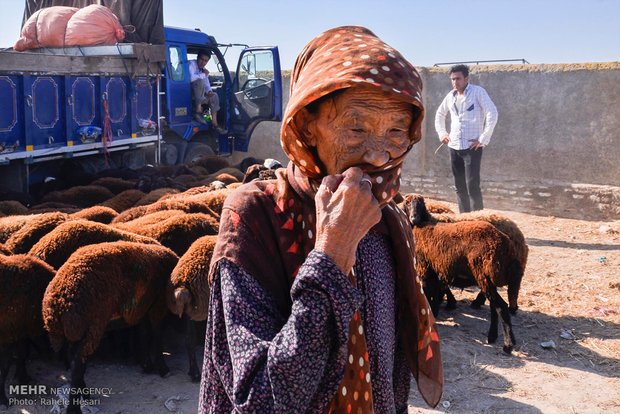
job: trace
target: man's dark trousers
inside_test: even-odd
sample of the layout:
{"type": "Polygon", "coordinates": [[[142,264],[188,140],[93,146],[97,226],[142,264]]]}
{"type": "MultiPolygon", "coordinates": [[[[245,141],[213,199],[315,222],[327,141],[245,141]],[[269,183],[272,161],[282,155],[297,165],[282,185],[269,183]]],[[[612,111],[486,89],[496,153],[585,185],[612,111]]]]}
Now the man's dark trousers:
{"type": "Polygon", "coordinates": [[[454,177],[459,209],[461,213],[483,209],[483,202],[480,187],[480,171],[482,152],[482,148],[475,150],[468,149],[462,150],[457,150],[450,148],[451,164],[452,170],[454,177]]]}

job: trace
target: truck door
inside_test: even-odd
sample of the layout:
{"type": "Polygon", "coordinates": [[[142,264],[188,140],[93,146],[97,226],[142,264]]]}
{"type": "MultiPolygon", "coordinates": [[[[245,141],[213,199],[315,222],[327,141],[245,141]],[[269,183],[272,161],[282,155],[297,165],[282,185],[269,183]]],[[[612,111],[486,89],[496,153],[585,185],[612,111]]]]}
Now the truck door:
{"type": "Polygon", "coordinates": [[[229,133],[234,136],[234,149],[238,151],[247,151],[252,132],[260,121],[280,121],[282,117],[282,87],[281,72],[278,47],[258,47],[244,49],[240,56],[233,86],[233,105],[229,133]]]}
{"type": "Polygon", "coordinates": [[[168,110],[168,120],[170,125],[182,123],[189,123],[191,119],[191,98],[189,72],[189,68],[187,60],[186,45],[179,43],[167,43],[166,83],[166,106],[168,110]]]}

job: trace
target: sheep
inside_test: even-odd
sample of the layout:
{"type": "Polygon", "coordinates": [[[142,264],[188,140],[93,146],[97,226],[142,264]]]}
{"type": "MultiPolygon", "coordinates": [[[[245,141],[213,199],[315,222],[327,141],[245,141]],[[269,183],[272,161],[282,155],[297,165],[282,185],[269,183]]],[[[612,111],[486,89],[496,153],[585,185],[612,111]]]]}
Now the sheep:
{"type": "Polygon", "coordinates": [[[97,205],[83,209],[70,215],[71,219],[83,219],[100,223],[109,224],[118,214],[115,210],[109,207],[101,206],[97,205]]]}
{"type": "Polygon", "coordinates": [[[0,306],[0,405],[8,405],[7,397],[4,390],[7,374],[12,362],[13,355],[17,353],[17,364],[16,375],[20,384],[27,384],[29,380],[25,365],[28,349],[26,340],[36,338],[45,334],[41,313],[41,304],[45,289],[56,273],[50,266],[39,259],[26,255],[15,255],[9,256],[0,254],[0,306]]]}
{"type": "Polygon", "coordinates": [[[134,230],[154,225],[174,216],[183,215],[187,213],[181,210],[176,210],[163,210],[140,216],[125,222],[112,222],[111,226],[121,230],[133,232],[134,230]]]}
{"type": "Polygon", "coordinates": [[[227,159],[214,155],[208,155],[202,157],[195,161],[190,164],[190,167],[198,166],[204,168],[209,174],[231,166],[227,159]]]}
{"type": "Polygon", "coordinates": [[[203,177],[190,174],[183,174],[177,176],[173,178],[174,182],[176,183],[178,187],[182,187],[185,189],[190,188],[197,185],[201,182],[203,177]]]}
{"type": "Polygon", "coordinates": [[[119,193],[112,198],[107,200],[100,204],[102,206],[109,207],[120,213],[134,206],[138,201],[142,199],[145,195],[142,191],[135,189],[129,189],[119,193]]]}
{"type": "Polygon", "coordinates": [[[30,249],[29,254],[43,260],[57,270],[78,248],[86,245],[123,240],[128,241],[138,242],[146,244],[159,244],[156,240],[143,236],[124,231],[104,224],[85,220],[75,220],[66,222],[60,225],[43,237],[30,249]]]}
{"type": "Polygon", "coordinates": [[[62,223],[70,219],[69,214],[58,212],[51,212],[38,215],[30,220],[22,227],[11,235],[5,243],[5,247],[15,254],[27,253],[39,239],[62,223]]]}
{"type": "Polygon", "coordinates": [[[37,214],[51,212],[62,212],[70,214],[81,210],[81,208],[75,205],[59,202],[43,202],[45,203],[40,203],[33,206],[29,209],[29,214],[37,214]]]}
{"type": "Polygon", "coordinates": [[[462,288],[476,284],[490,301],[491,323],[487,338],[489,343],[494,343],[497,338],[498,314],[502,325],[504,340],[503,352],[510,353],[516,341],[513,332],[507,304],[497,291],[497,287],[508,285],[509,290],[514,289],[515,280],[520,282],[523,271],[518,260],[514,245],[508,237],[488,222],[478,221],[447,223],[436,222],[425,207],[424,199],[420,196],[411,198],[413,231],[416,244],[415,250],[416,270],[424,285],[424,289],[433,313],[437,315],[444,289],[450,285],[462,288]]]}
{"type": "Polygon", "coordinates": [[[201,176],[205,176],[209,175],[209,171],[205,168],[199,165],[191,165],[187,168],[195,175],[201,176]]]}
{"type": "Polygon", "coordinates": [[[177,195],[171,196],[170,199],[178,198],[182,197],[189,202],[193,201],[203,204],[208,207],[218,218],[221,214],[224,202],[228,196],[233,190],[229,188],[214,190],[212,190],[208,187],[199,187],[202,189],[206,189],[206,192],[197,192],[193,194],[190,192],[195,189],[188,190],[188,192],[177,195]]]}
{"type": "MultiPolygon", "coordinates": [[[[514,245],[516,252],[516,258],[519,262],[522,270],[520,276],[509,285],[508,294],[508,303],[511,314],[515,314],[518,307],[518,297],[521,281],[527,262],[528,252],[529,250],[523,234],[514,221],[499,215],[479,211],[457,214],[443,214],[439,213],[431,214],[433,220],[440,222],[449,223],[465,221],[487,221],[500,231],[507,235],[514,245]]],[[[410,221],[413,221],[411,205],[412,201],[415,197],[422,197],[419,195],[412,194],[405,196],[404,210],[408,213],[410,221]]],[[[485,300],[484,293],[480,292],[476,299],[471,303],[472,307],[477,308],[484,304],[485,300]]],[[[447,291],[448,309],[455,308],[456,301],[448,288],[447,291]]],[[[432,211],[427,207],[429,213],[432,211]]]]}
{"type": "MultiPolygon", "coordinates": [[[[451,222],[480,220],[488,222],[508,236],[515,247],[517,258],[523,271],[518,281],[515,281],[512,289],[508,288],[508,299],[509,309],[512,314],[515,314],[518,308],[518,296],[522,277],[526,267],[529,250],[523,234],[515,222],[501,215],[477,211],[473,212],[465,213],[455,215],[443,214],[434,214],[433,217],[441,222],[451,222]]],[[[481,292],[472,303],[472,307],[478,308],[485,303],[485,297],[481,292]]]]}
{"type": "Polygon", "coordinates": [[[135,207],[145,205],[151,204],[155,202],[164,196],[170,194],[175,194],[180,192],[179,190],[171,188],[159,188],[148,193],[134,204],[135,207]]]}
{"type": "Polygon", "coordinates": [[[262,171],[268,170],[268,168],[261,164],[254,164],[247,169],[243,179],[241,182],[245,184],[246,183],[261,179],[260,178],[259,176],[262,171]]]}
{"type": "MultiPolygon", "coordinates": [[[[209,191],[212,191],[224,189],[228,186],[226,184],[220,181],[217,180],[212,182],[211,183],[208,187],[209,187],[209,191]]],[[[230,183],[233,184],[235,183],[230,183]]]]}
{"type": "Polygon", "coordinates": [[[4,200],[0,202],[0,212],[4,214],[9,216],[14,215],[22,215],[28,213],[28,208],[18,201],[14,200],[4,200]]]}
{"type": "Polygon", "coordinates": [[[245,183],[257,180],[276,179],[275,170],[283,168],[282,164],[278,161],[271,158],[267,158],[263,164],[255,164],[248,167],[244,177],[241,183],[245,183]]]}
{"type": "Polygon", "coordinates": [[[253,157],[246,157],[237,164],[234,167],[238,169],[245,175],[245,174],[250,166],[256,164],[265,164],[265,159],[261,159],[253,157]]]}
{"type": "Polygon", "coordinates": [[[96,185],[104,187],[110,190],[115,195],[127,190],[134,189],[136,188],[136,181],[131,181],[116,177],[101,177],[92,182],[91,185],[96,185]]]}
{"type": "Polygon", "coordinates": [[[167,195],[161,199],[164,200],[181,199],[201,203],[207,206],[218,218],[221,214],[224,201],[233,190],[228,187],[236,184],[240,186],[240,183],[231,183],[223,189],[213,189],[210,185],[197,187],[192,188],[182,193],[167,195]]]}
{"type": "Polygon", "coordinates": [[[214,181],[218,181],[224,183],[225,185],[240,181],[238,178],[228,173],[221,173],[216,176],[214,180],[209,183],[209,187],[214,181]]]}
{"type": "MultiPolygon", "coordinates": [[[[217,234],[219,229],[219,223],[217,218],[210,214],[198,213],[184,214],[177,214],[164,220],[149,225],[145,225],[137,220],[134,222],[128,222],[116,227],[141,235],[153,238],[179,255],[183,254],[195,240],[202,236],[217,234]]],[[[148,215],[143,218],[148,218],[148,215]]]]}
{"type": "MultiPolygon", "coordinates": [[[[430,213],[447,214],[454,214],[454,212],[449,206],[444,203],[435,200],[425,199],[426,208],[430,213]]],[[[400,199],[397,201],[395,200],[401,209],[406,210],[406,205],[411,203],[412,199],[417,196],[417,194],[411,193],[401,194],[399,193],[400,199]]]]}
{"type": "Polygon", "coordinates": [[[208,205],[198,200],[180,196],[160,200],[150,205],[130,208],[117,216],[113,221],[113,223],[120,223],[127,222],[144,215],[163,210],[181,210],[190,213],[205,213],[220,217],[208,205]]]}
{"type": "Polygon", "coordinates": [[[210,291],[208,276],[211,259],[217,239],[217,235],[207,235],[196,240],[181,257],[174,269],[166,288],[166,302],[169,310],[174,314],[185,319],[184,324],[186,328],[186,337],[185,341],[189,359],[189,375],[194,382],[200,380],[200,372],[195,355],[197,322],[205,321],[207,317],[210,291]]]}
{"type": "Polygon", "coordinates": [[[61,191],[54,191],[45,195],[42,200],[44,202],[48,201],[61,202],[78,206],[83,208],[92,206],[114,197],[115,194],[108,189],[104,187],[96,185],[88,185],[86,186],[77,186],[61,191]]]}
{"type": "MultiPolygon", "coordinates": [[[[73,353],[72,362],[71,387],[85,389],[84,375],[86,367],[86,359],[95,352],[109,323],[114,320],[119,320],[130,326],[148,322],[156,328],[165,316],[165,284],[179,257],[169,249],[162,246],[122,241],[84,246],[79,249],[63,264],[47,287],[42,302],[43,322],[54,350],[58,351],[65,342],[69,343],[73,353]]],[[[161,353],[161,337],[156,336],[154,340],[160,376],[169,372],[161,353]]],[[[80,413],[80,407],[71,401],[66,413],[80,413]]],[[[149,361],[144,361],[143,368],[149,368],[149,361]]],[[[149,353],[145,353],[146,358],[150,360],[149,353]]]]}
{"type": "Polygon", "coordinates": [[[223,179],[219,179],[218,177],[224,178],[228,181],[231,180],[230,176],[234,177],[235,180],[241,182],[243,179],[245,174],[238,169],[234,167],[227,167],[210,174],[201,180],[202,185],[209,185],[213,181],[217,180],[224,181],[223,179]]]}
{"type": "Polygon", "coordinates": [[[0,218],[0,243],[5,243],[11,236],[13,234],[24,226],[28,222],[40,215],[31,215],[9,216],[0,218]]]}

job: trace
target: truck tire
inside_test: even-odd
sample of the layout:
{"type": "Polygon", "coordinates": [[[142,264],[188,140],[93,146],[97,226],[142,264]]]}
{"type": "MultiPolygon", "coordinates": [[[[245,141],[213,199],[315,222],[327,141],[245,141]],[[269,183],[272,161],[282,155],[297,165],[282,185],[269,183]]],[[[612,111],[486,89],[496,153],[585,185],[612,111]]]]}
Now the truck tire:
{"type": "Polygon", "coordinates": [[[172,144],[166,144],[162,146],[161,164],[171,166],[177,164],[178,155],[178,151],[176,146],[172,144]]]}
{"type": "Polygon", "coordinates": [[[185,153],[184,162],[185,164],[189,164],[195,161],[204,156],[215,155],[214,151],[209,145],[199,142],[190,142],[185,153]]]}

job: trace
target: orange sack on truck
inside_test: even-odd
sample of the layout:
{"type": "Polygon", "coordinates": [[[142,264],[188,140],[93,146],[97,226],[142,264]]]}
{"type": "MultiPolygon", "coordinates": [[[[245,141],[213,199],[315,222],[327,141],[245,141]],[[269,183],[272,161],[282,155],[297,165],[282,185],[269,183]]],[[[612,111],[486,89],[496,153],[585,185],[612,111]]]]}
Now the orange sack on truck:
{"type": "Polygon", "coordinates": [[[99,5],[91,5],[80,9],[71,7],[55,6],[41,9],[36,12],[27,20],[22,29],[21,36],[14,46],[14,50],[21,51],[29,49],[45,47],[82,46],[93,45],[113,45],[125,39],[125,32],[117,17],[109,8],[99,5]]]}
{"type": "Polygon", "coordinates": [[[37,48],[46,47],[63,47],[66,26],[71,17],[79,10],[78,8],[61,6],[54,6],[41,9],[32,14],[23,26],[20,37],[14,46],[14,50],[21,51],[37,48]]]}
{"type": "Polygon", "coordinates": [[[67,24],[65,36],[65,46],[86,45],[113,45],[123,40],[125,36],[125,32],[117,17],[109,8],[99,5],[90,5],[77,11],[70,19],[67,24]]]}

